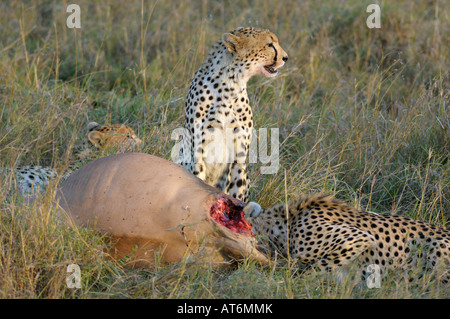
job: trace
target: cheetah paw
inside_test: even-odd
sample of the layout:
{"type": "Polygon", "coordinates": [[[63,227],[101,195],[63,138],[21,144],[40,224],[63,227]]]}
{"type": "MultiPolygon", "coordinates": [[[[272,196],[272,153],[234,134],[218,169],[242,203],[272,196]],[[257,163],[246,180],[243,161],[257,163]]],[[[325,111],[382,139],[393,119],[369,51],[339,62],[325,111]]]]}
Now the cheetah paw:
{"type": "Polygon", "coordinates": [[[245,219],[246,218],[253,218],[259,216],[262,210],[261,206],[255,202],[249,202],[243,209],[245,219]]]}

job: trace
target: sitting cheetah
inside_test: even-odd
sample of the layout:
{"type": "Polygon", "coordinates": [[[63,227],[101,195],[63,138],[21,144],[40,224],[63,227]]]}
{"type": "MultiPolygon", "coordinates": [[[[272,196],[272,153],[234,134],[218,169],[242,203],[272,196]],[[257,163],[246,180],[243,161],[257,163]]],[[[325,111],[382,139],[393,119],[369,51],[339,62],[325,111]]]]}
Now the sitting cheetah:
{"type": "Polygon", "coordinates": [[[288,58],[287,54],[279,45],[277,36],[268,30],[254,27],[241,27],[223,35],[221,40],[217,42],[207,56],[206,60],[195,74],[190,87],[185,105],[185,117],[184,130],[180,144],[178,163],[209,184],[242,201],[247,202],[248,196],[248,183],[245,163],[248,154],[253,124],[253,119],[246,88],[248,80],[255,75],[276,76],[280,67],[284,65],[288,58]]]}
{"type": "Polygon", "coordinates": [[[301,196],[298,200],[288,202],[287,209],[289,213],[287,218],[285,204],[279,204],[263,211],[257,204],[252,203],[253,207],[247,207],[245,212],[254,233],[260,236],[263,244],[267,239],[269,244],[264,246],[272,252],[276,250],[290,254],[291,258],[296,258],[301,266],[313,266],[322,271],[328,271],[341,270],[352,261],[357,259],[361,266],[378,265],[381,273],[383,269],[406,268],[410,267],[421,258],[426,268],[437,268],[443,281],[448,281],[450,261],[450,231],[423,222],[399,216],[383,216],[375,213],[362,211],[348,206],[344,203],[330,196],[319,194],[301,196]]]}
{"type": "MultiPolygon", "coordinates": [[[[65,179],[70,175],[76,167],[79,161],[91,159],[99,150],[104,151],[114,149],[120,152],[126,151],[135,145],[139,145],[141,141],[136,135],[131,127],[121,124],[101,125],[95,122],[90,122],[87,127],[87,139],[80,144],[75,146],[73,152],[73,156],[74,160],[69,164],[69,170],[60,178],[65,179]]],[[[50,181],[54,180],[58,175],[55,169],[47,167],[29,165],[14,168],[14,173],[15,181],[20,191],[27,195],[32,195],[37,190],[42,191],[45,185],[48,185],[50,181]]]]}

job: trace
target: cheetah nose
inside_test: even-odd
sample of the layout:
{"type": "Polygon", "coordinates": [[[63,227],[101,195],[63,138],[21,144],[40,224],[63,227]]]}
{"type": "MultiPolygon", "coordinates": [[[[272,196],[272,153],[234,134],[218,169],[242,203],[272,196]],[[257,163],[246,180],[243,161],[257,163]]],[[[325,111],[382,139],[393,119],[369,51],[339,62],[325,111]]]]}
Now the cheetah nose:
{"type": "Polygon", "coordinates": [[[285,62],[288,60],[288,56],[285,56],[281,59],[285,62]]]}

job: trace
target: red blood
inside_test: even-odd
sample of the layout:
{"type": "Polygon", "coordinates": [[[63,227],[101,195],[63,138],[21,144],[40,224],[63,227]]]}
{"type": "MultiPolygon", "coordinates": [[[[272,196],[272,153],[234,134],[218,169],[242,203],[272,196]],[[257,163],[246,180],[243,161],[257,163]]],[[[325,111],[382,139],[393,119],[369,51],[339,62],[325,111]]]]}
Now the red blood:
{"type": "Polygon", "coordinates": [[[243,207],[234,204],[228,199],[220,197],[217,201],[210,209],[210,214],[213,219],[220,224],[235,232],[240,233],[245,233],[254,236],[251,230],[251,226],[244,218],[244,213],[242,209],[243,207]]]}

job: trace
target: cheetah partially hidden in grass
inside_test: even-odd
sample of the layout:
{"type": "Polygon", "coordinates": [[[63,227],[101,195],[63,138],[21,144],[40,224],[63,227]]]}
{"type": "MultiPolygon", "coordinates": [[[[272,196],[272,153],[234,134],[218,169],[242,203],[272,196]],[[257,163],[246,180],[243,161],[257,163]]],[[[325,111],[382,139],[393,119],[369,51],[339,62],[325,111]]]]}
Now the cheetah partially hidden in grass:
{"type": "MultiPolygon", "coordinates": [[[[124,152],[131,150],[136,146],[140,145],[142,141],[138,138],[132,128],[123,124],[107,124],[101,125],[95,122],[90,122],[87,126],[87,132],[85,140],[75,146],[73,150],[69,167],[60,177],[63,180],[70,176],[77,167],[80,162],[98,157],[99,153],[106,151],[124,152]]],[[[34,195],[36,191],[43,191],[47,185],[58,177],[58,173],[54,168],[35,165],[28,165],[14,168],[14,182],[18,187],[22,194],[29,196],[34,195]]]]}
{"type": "Polygon", "coordinates": [[[335,271],[340,272],[355,259],[363,269],[369,265],[376,265],[380,267],[380,271],[397,268],[410,269],[421,261],[421,266],[428,270],[436,269],[439,277],[443,282],[448,282],[450,275],[449,271],[450,261],[450,232],[446,229],[433,226],[424,222],[399,216],[385,216],[370,212],[361,211],[351,207],[331,196],[319,194],[301,196],[298,200],[289,201],[286,208],[285,203],[276,205],[268,209],[263,210],[256,204],[246,209],[246,217],[252,226],[252,230],[272,253],[279,251],[298,261],[299,265],[304,267],[313,266],[324,272],[335,271]]]}

